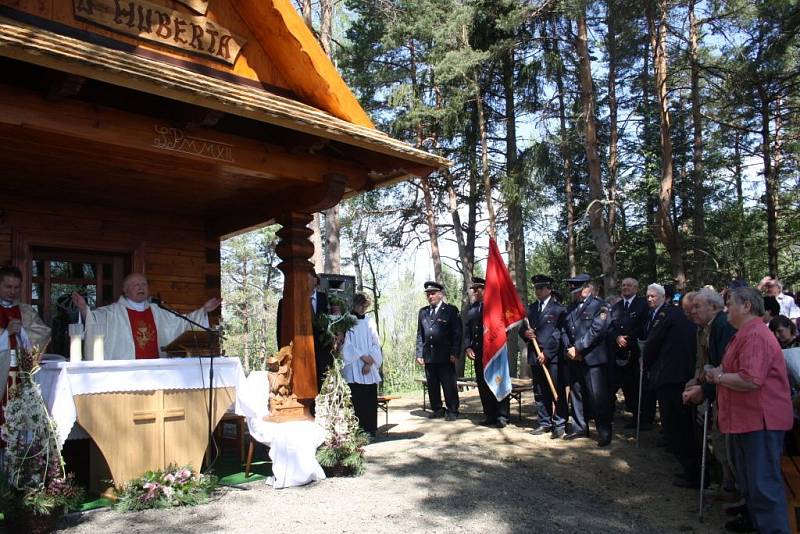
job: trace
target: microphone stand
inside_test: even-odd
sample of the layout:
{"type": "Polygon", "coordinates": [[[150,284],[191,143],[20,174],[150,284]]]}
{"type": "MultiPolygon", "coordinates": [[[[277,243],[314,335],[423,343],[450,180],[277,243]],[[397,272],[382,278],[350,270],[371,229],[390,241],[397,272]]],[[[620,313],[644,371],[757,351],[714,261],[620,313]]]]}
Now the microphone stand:
{"type": "Polygon", "coordinates": [[[213,405],[214,359],[216,356],[211,349],[213,346],[213,339],[221,334],[219,331],[210,327],[201,324],[191,319],[185,315],[167,306],[159,299],[151,298],[151,304],[154,304],[163,310],[175,316],[184,320],[190,324],[201,329],[209,334],[209,356],[210,360],[209,375],[209,382],[208,403],[207,418],[209,447],[213,442],[213,432],[212,421],[213,405]]]}

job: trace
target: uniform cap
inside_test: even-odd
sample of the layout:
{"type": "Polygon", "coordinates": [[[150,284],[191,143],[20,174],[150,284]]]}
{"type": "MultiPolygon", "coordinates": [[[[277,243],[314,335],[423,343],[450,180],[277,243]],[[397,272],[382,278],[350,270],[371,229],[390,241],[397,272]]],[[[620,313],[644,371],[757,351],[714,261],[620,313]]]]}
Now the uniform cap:
{"type": "Polygon", "coordinates": [[[571,292],[575,292],[583,287],[587,283],[591,281],[592,279],[590,275],[585,273],[581,273],[573,277],[566,279],[566,282],[570,285],[571,292]]]}
{"type": "Polygon", "coordinates": [[[425,292],[432,292],[443,291],[444,287],[443,285],[437,282],[433,281],[429,281],[425,282],[424,287],[425,292]]]}
{"type": "Polygon", "coordinates": [[[470,289],[474,289],[479,287],[481,288],[485,287],[485,280],[484,278],[476,277],[472,277],[472,283],[470,287],[470,289]]]}
{"type": "Polygon", "coordinates": [[[531,277],[531,282],[536,285],[541,284],[545,284],[549,286],[554,284],[555,280],[547,275],[541,274],[537,274],[531,277]]]}

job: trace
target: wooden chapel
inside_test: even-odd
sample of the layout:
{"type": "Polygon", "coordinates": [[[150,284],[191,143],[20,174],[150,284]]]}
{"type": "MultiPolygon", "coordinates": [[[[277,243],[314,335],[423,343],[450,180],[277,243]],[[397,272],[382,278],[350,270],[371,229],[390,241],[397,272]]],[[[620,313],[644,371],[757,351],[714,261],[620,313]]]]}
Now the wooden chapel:
{"type": "Polygon", "coordinates": [[[17,265],[25,274],[23,300],[36,305],[47,323],[57,318],[59,297],[76,285],[92,288],[95,306],[112,303],[120,293],[122,277],[131,270],[147,275],[153,292],[178,309],[189,311],[220,292],[220,240],[271,222],[281,223],[279,254],[285,279],[282,336],[295,342],[294,390],[300,400],[314,398],[316,389],[307,275],[313,250],[307,225],[313,214],[355,194],[427,174],[448,164],[444,159],[413,148],[376,130],[289,0],[0,0],[0,259],[2,265],[17,265]]]}

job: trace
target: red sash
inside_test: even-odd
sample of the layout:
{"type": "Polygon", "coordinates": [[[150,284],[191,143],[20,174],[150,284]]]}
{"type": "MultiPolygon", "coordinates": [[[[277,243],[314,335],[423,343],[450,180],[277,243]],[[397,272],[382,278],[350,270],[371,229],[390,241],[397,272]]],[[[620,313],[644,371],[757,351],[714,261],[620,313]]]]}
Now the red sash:
{"type": "MultiPolygon", "coordinates": [[[[0,305],[0,329],[6,329],[9,323],[13,319],[21,320],[21,312],[19,306],[17,305],[7,308],[0,305]]],[[[13,349],[17,348],[17,335],[11,336],[10,334],[9,339],[9,348],[13,349]]]]}
{"type": "Polygon", "coordinates": [[[159,357],[159,347],[158,343],[157,330],[152,311],[148,308],[141,312],[128,308],[126,308],[130,322],[135,349],[135,359],[155,359],[159,357]]]}

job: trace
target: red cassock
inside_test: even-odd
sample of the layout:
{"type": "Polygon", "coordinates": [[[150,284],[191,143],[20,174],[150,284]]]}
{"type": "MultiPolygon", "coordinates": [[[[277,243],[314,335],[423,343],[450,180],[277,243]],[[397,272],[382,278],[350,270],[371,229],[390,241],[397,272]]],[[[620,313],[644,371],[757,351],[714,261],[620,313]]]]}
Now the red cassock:
{"type": "Polygon", "coordinates": [[[159,357],[159,350],[157,330],[152,311],[148,308],[142,312],[127,308],[128,315],[135,347],[135,359],[155,359],[159,357]]]}

